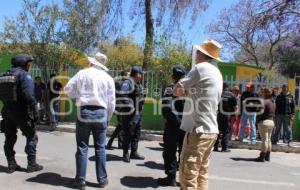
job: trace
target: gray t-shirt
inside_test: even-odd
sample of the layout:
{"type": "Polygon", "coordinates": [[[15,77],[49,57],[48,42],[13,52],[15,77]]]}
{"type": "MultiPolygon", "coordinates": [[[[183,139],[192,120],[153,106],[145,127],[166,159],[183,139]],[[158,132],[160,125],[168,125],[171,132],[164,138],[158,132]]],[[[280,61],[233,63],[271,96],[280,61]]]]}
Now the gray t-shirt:
{"type": "Polygon", "coordinates": [[[207,133],[218,134],[217,113],[219,103],[221,99],[222,90],[223,86],[223,78],[218,68],[212,63],[204,62],[198,64],[189,72],[185,78],[181,79],[179,83],[184,87],[188,94],[185,102],[184,109],[183,117],[181,125],[181,129],[187,132],[191,132],[194,130],[198,133],[207,133]]]}

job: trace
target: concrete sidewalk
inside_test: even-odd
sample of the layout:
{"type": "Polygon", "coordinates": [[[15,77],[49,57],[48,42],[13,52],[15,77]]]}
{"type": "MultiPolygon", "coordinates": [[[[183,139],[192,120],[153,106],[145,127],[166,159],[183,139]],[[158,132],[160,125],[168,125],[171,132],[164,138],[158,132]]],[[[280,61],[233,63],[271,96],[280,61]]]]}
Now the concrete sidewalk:
{"type": "MultiPolygon", "coordinates": [[[[287,144],[283,143],[278,143],[277,145],[273,145],[272,147],[272,151],[275,152],[297,153],[300,153],[300,142],[292,142],[289,147],[287,144]]],[[[255,145],[251,145],[249,141],[246,140],[246,141],[242,143],[238,141],[231,141],[229,145],[231,148],[238,149],[260,150],[261,146],[261,142],[259,140],[255,145]]],[[[162,131],[161,131],[142,130],[141,135],[141,140],[156,141],[163,141],[162,131]]],[[[76,132],[75,131],[75,123],[60,123],[56,131],[72,133],[76,132]]],[[[46,125],[39,125],[37,126],[38,130],[47,131],[51,130],[51,127],[46,125]]],[[[110,126],[107,132],[108,136],[110,136],[114,130],[115,128],[116,127],[110,126]]]]}

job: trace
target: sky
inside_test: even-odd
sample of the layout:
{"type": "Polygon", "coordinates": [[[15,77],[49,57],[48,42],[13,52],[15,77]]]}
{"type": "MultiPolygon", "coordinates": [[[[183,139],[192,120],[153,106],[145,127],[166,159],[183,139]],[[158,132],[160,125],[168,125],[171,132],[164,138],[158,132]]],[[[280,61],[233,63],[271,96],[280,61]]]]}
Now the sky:
{"type": "MultiPolygon", "coordinates": [[[[193,44],[199,44],[206,39],[211,38],[211,36],[205,33],[205,27],[216,18],[218,14],[222,9],[230,7],[233,3],[237,3],[239,0],[211,0],[210,6],[205,12],[200,15],[200,19],[197,21],[196,25],[191,28],[189,24],[185,24],[181,27],[185,35],[186,40],[191,46],[191,48],[193,44]]],[[[3,29],[4,23],[4,17],[15,17],[22,8],[23,0],[0,0],[0,31],[4,30],[3,29]]],[[[145,37],[145,33],[144,26],[141,26],[132,33],[132,28],[133,22],[126,16],[124,23],[124,30],[123,34],[125,35],[129,34],[133,36],[134,40],[138,43],[143,43],[145,37]]],[[[43,3],[52,2],[49,0],[44,0],[43,3]]],[[[53,1],[61,3],[63,0],[55,0],[53,1]]],[[[230,56],[225,54],[225,58],[230,56]]],[[[125,2],[129,2],[128,0],[125,2]]],[[[128,14],[124,14],[125,16],[128,14]]]]}

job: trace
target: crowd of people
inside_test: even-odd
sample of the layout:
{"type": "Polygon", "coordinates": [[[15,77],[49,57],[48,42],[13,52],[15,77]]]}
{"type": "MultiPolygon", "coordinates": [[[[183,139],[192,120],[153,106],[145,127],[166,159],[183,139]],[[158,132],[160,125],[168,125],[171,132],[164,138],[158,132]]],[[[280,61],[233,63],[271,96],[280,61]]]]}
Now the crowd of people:
{"type": "Polygon", "coordinates": [[[59,121],[60,104],[59,104],[63,86],[59,80],[58,80],[56,75],[51,73],[49,82],[48,82],[46,86],[42,81],[40,76],[36,76],[34,79],[34,95],[36,99],[37,103],[38,117],[38,121],[36,122],[40,124],[45,123],[49,123],[53,131],[57,128],[59,121]]]}
{"type": "MultiPolygon", "coordinates": [[[[214,61],[221,61],[220,54],[221,45],[213,40],[207,40],[203,44],[194,46],[196,50],[196,65],[188,72],[183,65],[173,66],[172,73],[173,84],[164,90],[162,101],[162,113],[165,120],[163,139],[163,158],[166,177],[157,179],[157,183],[162,186],[177,186],[176,174],[179,169],[180,188],[184,190],[191,189],[208,190],[208,167],[212,151],[219,151],[219,144],[221,144],[221,152],[229,152],[229,142],[233,137],[242,142],[248,135],[251,144],[255,144],[258,138],[257,129],[262,143],[262,149],[257,161],[270,161],[271,143],[276,144],[281,137],[287,144],[292,141],[291,127],[290,123],[293,119],[294,109],[294,101],[286,85],[282,86],[280,95],[277,88],[262,88],[261,93],[256,93],[252,82],[247,83],[245,92],[241,93],[236,85],[230,89],[229,85],[223,82],[222,76],[214,61]]],[[[129,164],[131,159],[145,160],[145,157],[138,152],[138,146],[141,133],[142,119],[142,112],[146,95],[141,83],[144,71],[138,66],[133,66],[130,71],[124,70],[118,80],[114,80],[107,72],[107,56],[101,53],[97,53],[92,57],[88,57],[91,66],[80,71],[68,81],[65,87],[52,74],[50,82],[46,85],[42,83],[40,77],[36,77],[34,83],[28,71],[33,58],[24,54],[18,54],[12,58],[12,68],[7,71],[5,75],[0,75],[0,98],[5,103],[2,111],[3,121],[1,126],[5,135],[4,151],[8,162],[8,173],[12,173],[22,168],[16,163],[14,147],[17,138],[16,134],[18,127],[27,138],[25,151],[28,155],[27,172],[41,171],[43,167],[36,162],[36,147],[38,140],[36,132],[35,123],[44,121],[47,116],[44,105],[50,104],[50,124],[54,130],[58,124],[59,100],[62,90],[71,98],[75,98],[78,111],[76,125],[76,174],[73,186],[79,189],[85,189],[89,139],[91,132],[94,139],[94,143],[96,162],[96,172],[99,189],[108,186],[108,175],[106,169],[106,149],[112,149],[114,138],[118,137],[119,143],[118,147],[123,149],[123,161],[129,164]],[[117,117],[117,127],[106,145],[106,130],[114,113],[117,117]],[[7,80],[12,88],[4,90],[2,88],[9,86],[7,80]]]]}

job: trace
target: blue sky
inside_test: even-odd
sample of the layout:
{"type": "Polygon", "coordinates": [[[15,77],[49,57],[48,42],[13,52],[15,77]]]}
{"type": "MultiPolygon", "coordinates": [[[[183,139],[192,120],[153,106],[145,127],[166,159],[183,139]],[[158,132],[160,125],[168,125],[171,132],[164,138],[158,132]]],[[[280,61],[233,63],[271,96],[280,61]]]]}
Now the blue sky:
{"type": "MultiPolygon", "coordinates": [[[[183,25],[182,29],[185,35],[187,42],[191,44],[199,44],[206,39],[210,37],[209,34],[205,34],[205,26],[209,24],[218,14],[221,10],[228,7],[234,3],[235,3],[239,0],[212,0],[209,7],[205,12],[200,15],[201,18],[197,21],[196,25],[190,28],[188,24],[183,25]]],[[[23,0],[2,0],[0,3],[0,31],[3,30],[4,20],[4,16],[11,17],[15,17],[22,8],[23,0]]],[[[125,18],[124,34],[131,34],[138,43],[143,43],[145,34],[143,25],[141,26],[132,33],[132,21],[129,20],[129,18],[125,18]]],[[[62,0],[53,0],[56,2],[62,2],[62,0]]],[[[52,1],[43,0],[46,3],[52,1]]],[[[225,57],[229,57],[226,54],[225,57]]],[[[125,15],[127,15],[126,13],[125,11],[125,15]]],[[[128,2],[130,1],[125,1],[128,2]]]]}

